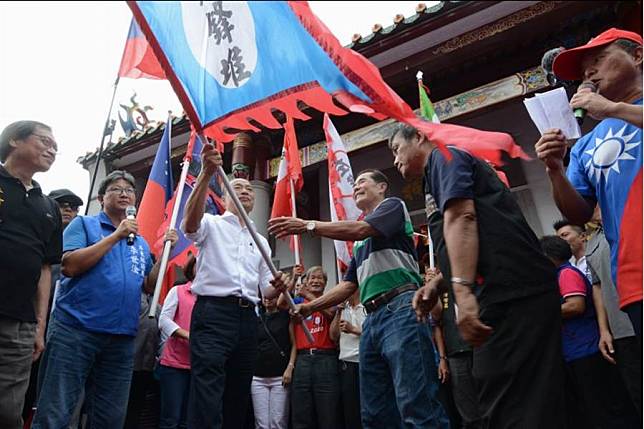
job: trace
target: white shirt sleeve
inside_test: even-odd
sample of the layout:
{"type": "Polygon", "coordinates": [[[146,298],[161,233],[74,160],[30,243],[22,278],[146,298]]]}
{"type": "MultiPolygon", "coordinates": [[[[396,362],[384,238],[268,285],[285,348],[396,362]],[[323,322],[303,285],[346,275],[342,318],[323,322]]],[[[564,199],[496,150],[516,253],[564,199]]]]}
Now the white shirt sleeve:
{"type": "Polygon", "coordinates": [[[187,233],[185,230],[185,220],[182,220],[180,227],[181,231],[184,233],[185,237],[191,240],[197,244],[201,244],[206,237],[208,232],[208,227],[209,219],[208,219],[211,215],[208,213],[204,213],[199,226],[198,230],[192,233],[187,233]]]}
{"type": "Polygon", "coordinates": [[[159,318],[159,328],[163,335],[169,338],[180,326],[174,322],[174,318],[178,304],[178,296],[176,287],[170,288],[170,290],[164,302],[159,318]]]}

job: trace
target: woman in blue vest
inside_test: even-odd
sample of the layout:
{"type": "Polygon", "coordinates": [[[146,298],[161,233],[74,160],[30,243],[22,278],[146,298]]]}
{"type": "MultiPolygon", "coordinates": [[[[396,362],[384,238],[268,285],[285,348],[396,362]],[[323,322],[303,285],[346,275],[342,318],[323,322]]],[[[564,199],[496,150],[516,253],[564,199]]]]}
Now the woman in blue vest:
{"type": "MultiPolygon", "coordinates": [[[[149,246],[142,237],[137,236],[138,228],[136,220],[126,218],[126,208],[136,203],[135,181],[132,175],[124,171],[113,171],[101,183],[98,190],[98,200],[103,208],[97,216],[79,216],[70,223],[63,236],[62,278],[54,312],[49,327],[46,350],[47,368],[32,428],[67,427],[84,388],[89,427],[104,428],[123,427],[133,366],[134,341],[138,325],[141,287],[150,293],[155,285],[159,267],[158,263],[153,266],[149,246]]],[[[178,237],[172,229],[165,236],[174,243],[178,237]]]]}

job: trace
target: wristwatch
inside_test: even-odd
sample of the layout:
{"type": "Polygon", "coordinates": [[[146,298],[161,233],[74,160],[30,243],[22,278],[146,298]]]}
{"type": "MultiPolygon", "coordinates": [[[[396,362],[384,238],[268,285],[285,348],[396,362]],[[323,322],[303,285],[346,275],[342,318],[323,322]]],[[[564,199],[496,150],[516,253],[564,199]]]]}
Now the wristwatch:
{"type": "Polygon", "coordinates": [[[314,232],[316,228],[316,222],[314,221],[310,221],[306,223],[306,230],[310,235],[314,235],[314,232]]]}

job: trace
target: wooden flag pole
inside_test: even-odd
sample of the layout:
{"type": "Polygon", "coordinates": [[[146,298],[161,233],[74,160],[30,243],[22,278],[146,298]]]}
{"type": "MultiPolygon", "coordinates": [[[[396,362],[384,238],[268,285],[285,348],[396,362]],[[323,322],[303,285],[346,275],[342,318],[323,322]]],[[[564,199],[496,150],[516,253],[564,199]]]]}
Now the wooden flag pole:
{"type": "MultiPolygon", "coordinates": [[[[221,178],[228,194],[236,207],[238,212],[245,224],[252,238],[274,277],[278,275],[278,271],[273,263],[269,253],[264,247],[260,241],[254,226],[231,185],[222,166],[219,166],[217,171],[221,178]]],[[[309,343],[314,344],[314,338],[302,319],[301,324],[309,343]]],[[[292,297],[288,291],[284,291],[283,293],[291,310],[296,310],[295,304],[292,297]]],[[[202,140],[206,145],[209,142],[206,137],[202,135],[202,140]]]]}
{"type": "MultiPolygon", "coordinates": [[[[167,266],[169,259],[171,248],[171,244],[170,240],[165,240],[164,245],[161,262],[152,300],[148,317],[153,319],[156,315],[156,309],[159,300],[161,289],[166,272],[167,266]]],[[[170,227],[176,229],[176,223],[188,172],[190,164],[190,160],[184,159],[182,166],[182,170],[179,183],[177,188],[176,195],[170,222],[170,227]]]]}
{"type": "MultiPolygon", "coordinates": [[[[300,246],[300,236],[294,233],[293,237],[294,241],[294,247],[295,265],[301,265],[300,246]]],[[[294,186],[292,178],[289,177],[290,191],[291,195],[292,213],[292,217],[297,217],[297,213],[296,206],[294,186]]]]}

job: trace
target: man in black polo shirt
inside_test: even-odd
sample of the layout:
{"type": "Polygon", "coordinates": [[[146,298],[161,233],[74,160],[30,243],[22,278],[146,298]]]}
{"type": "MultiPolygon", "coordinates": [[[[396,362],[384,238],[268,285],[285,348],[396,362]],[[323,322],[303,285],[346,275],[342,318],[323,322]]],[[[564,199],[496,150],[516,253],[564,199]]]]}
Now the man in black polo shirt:
{"type": "MultiPolygon", "coordinates": [[[[561,326],[560,305],[554,269],[541,251],[536,237],[528,225],[510,191],[486,163],[461,150],[449,148],[450,160],[423,135],[412,127],[401,125],[392,135],[389,144],[395,158],[394,163],[405,179],[424,177],[428,218],[431,234],[436,246],[440,269],[455,295],[457,324],[462,337],[474,347],[472,371],[479,388],[479,397],[484,427],[495,428],[519,427],[526,428],[563,427],[563,371],[561,347],[561,326]]],[[[435,304],[438,292],[430,289],[438,283],[431,283],[419,293],[435,304]]]]}
{"type": "Polygon", "coordinates": [[[62,251],[62,226],[60,212],[55,202],[43,194],[39,184],[31,179],[35,173],[48,171],[55,159],[58,148],[49,126],[35,121],[18,121],[7,126],[0,135],[0,200],[0,390],[2,397],[0,404],[0,427],[7,429],[22,428],[22,412],[25,392],[27,388],[32,360],[36,360],[44,348],[44,337],[50,289],[51,264],[59,263],[62,251]]]}

